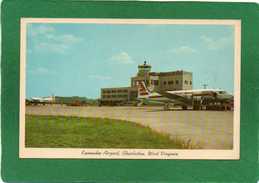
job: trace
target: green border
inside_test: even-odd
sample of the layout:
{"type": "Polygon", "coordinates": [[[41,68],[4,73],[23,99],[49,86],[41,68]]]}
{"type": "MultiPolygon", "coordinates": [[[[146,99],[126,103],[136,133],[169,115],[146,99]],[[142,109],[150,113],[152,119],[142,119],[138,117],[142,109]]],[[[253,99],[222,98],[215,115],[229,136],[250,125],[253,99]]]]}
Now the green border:
{"type": "Polygon", "coordinates": [[[257,122],[258,116],[256,112],[258,97],[256,83],[258,80],[259,57],[258,53],[259,27],[258,5],[251,3],[211,3],[189,2],[117,2],[99,1],[91,2],[87,1],[49,0],[5,0],[2,5],[2,34],[3,36],[2,59],[2,176],[4,181],[13,182],[24,181],[43,182],[73,182],[77,181],[86,182],[179,182],[255,182],[256,177],[257,159],[257,122]],[[58,159],[54,160],[48,159],[18,159],[19,105],[19,36],[20,26],[19,21],[21,17],[85,18],[149,18],[196,19],[242,19],[242,24],[241,99],[241,158],[239,161],[213,160],[68,160],[58,159]]]}

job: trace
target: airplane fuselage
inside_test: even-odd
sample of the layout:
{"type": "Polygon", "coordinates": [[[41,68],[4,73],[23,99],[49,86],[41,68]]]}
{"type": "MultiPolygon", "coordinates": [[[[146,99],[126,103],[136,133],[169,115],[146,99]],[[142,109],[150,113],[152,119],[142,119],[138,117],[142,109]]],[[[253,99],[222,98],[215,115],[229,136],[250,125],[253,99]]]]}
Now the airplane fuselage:
{"type": "Polygon", "coordinates": [[[152,92],[147,95],[149,96],[143,96],[138,98],[140,99],[144,99],[148,101],[164,103],[165,105],[172,104],[175,106],[182,106],[183,108],[187,108],[187,106],[194,108],[195,108],[194,105],[199,106],[214,105],[217,103],[225,103],[231,101],[233,98],[233,96],[224,91],[220,90],[216,90],[210,89],[212,90],[205,89],[207,90],[194,90],[176,91],[172,91],[156,92],[152,92]],[[179,96],[178,100],[177,98],[169,97],[172,95],[176,96],[175,95],[179,96]]]}

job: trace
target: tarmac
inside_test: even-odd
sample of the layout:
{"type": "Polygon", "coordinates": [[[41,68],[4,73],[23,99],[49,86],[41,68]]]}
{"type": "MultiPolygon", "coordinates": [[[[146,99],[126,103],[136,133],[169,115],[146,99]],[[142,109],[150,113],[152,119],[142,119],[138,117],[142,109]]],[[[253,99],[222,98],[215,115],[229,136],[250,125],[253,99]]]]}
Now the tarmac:
{"type": "Polygon", "coordinates": [[[233,143],[233,111],[208,111],[174,110],[164,111],[162,107],[112,107],[82,106],[78,107],[72,106],[50,105],[43,106],[26,106],[26,114],[43,115],[57,115],[68,116],[91,117],[96,117],[118,119],[139,123],[145,126],[151,127],[153,130],[165,133],[170,134],[171,138],[178,138],[190,143],[194,146],[204,149],[232,149],[233,143]]]}

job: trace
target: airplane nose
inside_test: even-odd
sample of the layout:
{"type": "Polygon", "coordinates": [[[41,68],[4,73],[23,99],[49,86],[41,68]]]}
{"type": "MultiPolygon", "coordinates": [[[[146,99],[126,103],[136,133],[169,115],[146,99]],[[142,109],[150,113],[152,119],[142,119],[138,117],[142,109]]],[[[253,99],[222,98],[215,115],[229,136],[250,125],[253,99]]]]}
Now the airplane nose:
{"type": "Polygon", "coordinates": [[[223,100],[232,100],[235,98],[233,96],[228,94],[229,95],[218,95],[217,98],[223,100]]]}
{"type": "Polygon", "coordinates": [[[224,97],[229,100],[233,100],[234,98],[235,97],[231,95],[228,95],[224,97]]]}

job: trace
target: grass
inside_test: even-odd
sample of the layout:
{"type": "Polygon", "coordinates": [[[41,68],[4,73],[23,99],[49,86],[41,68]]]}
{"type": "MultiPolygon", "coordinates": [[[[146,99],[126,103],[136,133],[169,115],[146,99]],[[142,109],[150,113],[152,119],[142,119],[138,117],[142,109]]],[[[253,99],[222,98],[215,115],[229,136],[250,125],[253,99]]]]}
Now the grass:
{"type": "Polygon", "coordinates": [[[89,118],[75,117],[53,116],[46,116],[26,115],[26,147],[62,148],[131,148],[154,149],[179,149],[186,148],[184,143],[179,140],[175,140],[170,139],[169,135],[153,131],[152,129],[132,122],[120,120],[116,120],[104,118],[89,118]]]}

